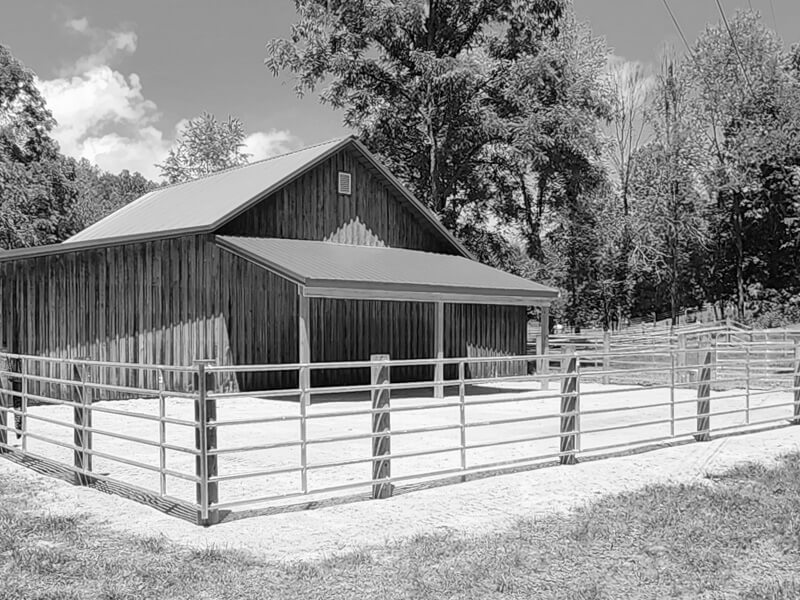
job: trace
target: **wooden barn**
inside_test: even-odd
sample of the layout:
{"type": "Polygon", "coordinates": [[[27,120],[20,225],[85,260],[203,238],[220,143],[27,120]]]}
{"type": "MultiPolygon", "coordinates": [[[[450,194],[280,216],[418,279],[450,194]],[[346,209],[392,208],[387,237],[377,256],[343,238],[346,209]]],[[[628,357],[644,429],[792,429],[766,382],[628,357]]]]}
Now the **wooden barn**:
{"type": "MultiPolygon", "coordinates": [[[[397,359],[525,354],[527,305],[547,306],[558,295],[555,290],[478,263],[421,202],[414,198],[358,140],[351,137],[314,146],[183,184],[164,187],[142,197],[60,244],[0,253],[1,344],[7,351],[32,355],[157,364],[189,365],[196,359],[213,359],[222,364],[250,364],[364,360],[379,352],[397,359]]],[[[281,377],[253,374],[240,376],[237,385],[243,389],[296,385],[296,373],[281,377]]],[[[314,385],[364,381],[367,370],[315,372],[314,385]]],[[[518,364],[489,362],[471,366],[468,375],[503,374],[523,367],[518,364]]],[[[392,380],[431,378],[433,367],[393,369],[392,380]]]]}

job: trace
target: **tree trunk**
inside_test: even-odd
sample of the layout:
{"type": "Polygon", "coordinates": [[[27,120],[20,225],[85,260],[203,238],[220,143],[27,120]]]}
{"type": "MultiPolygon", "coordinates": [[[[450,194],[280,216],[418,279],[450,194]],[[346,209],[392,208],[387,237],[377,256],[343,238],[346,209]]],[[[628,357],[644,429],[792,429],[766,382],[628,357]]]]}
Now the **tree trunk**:
{"type": "Polygon", "coordinates": [[[732,225],[736,255],[736,304],[737,316],[740,320],[744,315],[745,292],[744,285],[743,263],[744,259],[742,233],[742,219],[741,200],[738,193],[733,193],[732,225]]]}

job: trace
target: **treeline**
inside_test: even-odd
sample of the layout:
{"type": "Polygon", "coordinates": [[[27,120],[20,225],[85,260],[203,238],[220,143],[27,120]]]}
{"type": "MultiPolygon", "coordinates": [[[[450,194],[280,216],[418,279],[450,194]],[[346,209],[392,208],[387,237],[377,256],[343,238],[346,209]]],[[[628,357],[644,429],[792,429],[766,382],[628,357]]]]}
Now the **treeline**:
{"type": "Polygon", "coordinates": [[[764,325],[800,318],[800,282],[798,260],[800,201],[800,52],[787,46],[752,12],[739,12],[725,23],[710,25],[684,53],[665,48],[661,64],[653,68],[612,58],[605,43],[575,19],[570,2],[559,0],[512,1],[432,0],[384,3],[325,0],[298,0],[298,16],[289,38],[270,41],[266,63],[275,75],[290,73],[299,94],[319,92],[321,101],[343,111],[344,120],[485,261],[557,286],[564,291],[556,317],[575,326],[608,325],[621,318],[667,312],[675,316],[687,308],[709,303],[764,325]]]}
{"type": "Polygon", "coordinates": [[[105,172],[85,159],[77,160],[63,155],[50,135],[55,123],[35,83],[32,72],[24,67],[5,46],[0,45],[0,248],[7,249],[60,242],[153,188],[155,184],[138,173],[131,173],[125,170],[116,175],[105,172]]]}

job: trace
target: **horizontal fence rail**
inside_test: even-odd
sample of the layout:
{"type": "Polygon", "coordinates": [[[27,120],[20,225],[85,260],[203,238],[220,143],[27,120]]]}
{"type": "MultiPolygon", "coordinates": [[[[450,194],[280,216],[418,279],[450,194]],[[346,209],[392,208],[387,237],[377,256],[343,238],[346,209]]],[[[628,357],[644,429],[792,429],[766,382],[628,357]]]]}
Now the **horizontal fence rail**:
{"type": "Polygon", "coordinates": [[[157,506],[177,507],[200,525],[213,525],[230,510],[280,507],[307,500],[329,500],[354,494],[387,499],[400,486],[428,485],[483,473],[554,463],[569,465],[587,457],[677,441],[708,441],[713,435],[800,422],[800,339],[794,332],[764,332],[706,328],[687,335],[648,341],[607,339],[598,347],[565,345],[559,354],[400,360],[377,354],[367,361],[222,366],[211,360],[183,367],[51,358],[0,352],[0,451],[9,458],[26,457],[59,467],[77,483],[114,485],[138,498],[153,498],[157,506]],[[237,383],[245,373],[293,372],[297,384],[283,389],[241,389],[237,383]],[[311,385],[316,371],[359,373],[364,371],[364,381],[350,385],[311,385]],[[430,366],[430,379],[392,381],[396,368],[430,366]],[[504,376],[471,376],[476,365],[502,365],[504,376]]]}

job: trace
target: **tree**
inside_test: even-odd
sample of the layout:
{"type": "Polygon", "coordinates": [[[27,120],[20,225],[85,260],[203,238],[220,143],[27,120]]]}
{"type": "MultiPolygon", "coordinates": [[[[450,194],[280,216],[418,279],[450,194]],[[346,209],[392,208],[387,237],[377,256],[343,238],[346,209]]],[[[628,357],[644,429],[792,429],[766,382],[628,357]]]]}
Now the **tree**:
{"type": "Polygon", "coordinates": [[[302,96],[327,82],[320,100],[344,111],[345,124],[356,129],[367,145],[384,159],[390,168],[454,230],[462,213],[483,200],[491,185],[479,177],[494,158],[493,146],[508,141],[503,119],[515,108],[498,95],[498,88],[515,70],[520,57],[537,54],[545,40],[556,36],[565,4],[564,0],[533,0],[525,3],[512,0],[404,0],[388,3],[359,0],[297,0],[298,17],[289,39],[273,39],[268,45],[267,67],[276,75],[286,70],[294,75],[296,92],[302,96]]]}
{"type": "Polygon", "coordinates": [[[699,175],[702,162],[702,149],[698,139],[696,121],[693,117],[689,101],[686,77],[671,54],[667,54],[662,61],[653,103],[648,113],[648,119],[654,131],[653,139],[636,154],[638,168],[632,180],[631,188],[637,200],[636,208],[639,224],[639,243],[650,273],[658,284],[665,283],[672,323],[677,325],[677,319],[690,287],[690,267],[698,253],[705,251],[706,236],[702,215],[703,197],[699,175]]]}
{"type": "Polygon", "coordinates": [[[249,155],[242,150],[246,136],[242,122],[238,119],[229,116],[227,120],[220,122],[213,115],[204,112],[201,116],[189,120],[181,132],[176,142],[163,163],[157,165],[169,183],[179,183],[189,181],[228,168],[248,163],[249,155]]]}
{"type": "Polygon", "coordinates": [[[75,229],[80,230],[89,226],[141,196],[157,187],[155,183],[148,180],[138,172],[132,174],[126,169],[116,175],[103,171],[97,166],[84,159],[77,161],[70,159],[73,163],[75,172],[75,186],[77,190],[77,197],[72,213],[75,229]]]}
{"type": "Polygon", "coordinates": [[[719,25],[707,29],[695,44],[693,60],[688,64],[699,114],[704,118],[701,129],[710,131],[707,151],[711,159],[704,176],[716,200],[711,227],[716,244],[716,256],[721,265],[716,281],[721,283],[714,291],[716,301],[733,300],[738,314],[744,317],[746,306],[766,290],[789,286],[797,290],[798,165],[800,161],[800,88],[795,73],[795,64],[775,33],[764,26],[754,12],[738,12],[729,23],[730,28],[719,25]]]}
{"type": "Polygon", "coordinates": [[[631,181],[635,172],[637,151],[647,140],[645,113],[652,99],[655,82],[647,67],[641,63],[614,59],[609,64],[611,91],[611,104],[609,142],[607,149],[607,157],[610,169],[620,197],[625,215],[629,213],[629,197],[631,181]]]}
{"type": "Polygon", "coordinates": [[[0,247],[11,248],[59,242],[74,232],[70,212],[76,196],[73,184],[75,171],[58,151],[58,147],[49,134],[55,123],[34,81],[34,75],[15,58],[5,46],[0,45],[0,247]]]}

